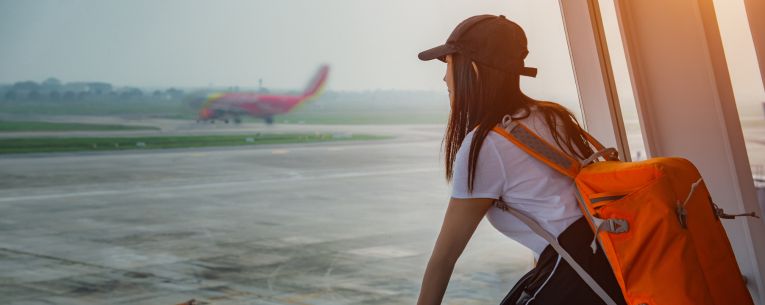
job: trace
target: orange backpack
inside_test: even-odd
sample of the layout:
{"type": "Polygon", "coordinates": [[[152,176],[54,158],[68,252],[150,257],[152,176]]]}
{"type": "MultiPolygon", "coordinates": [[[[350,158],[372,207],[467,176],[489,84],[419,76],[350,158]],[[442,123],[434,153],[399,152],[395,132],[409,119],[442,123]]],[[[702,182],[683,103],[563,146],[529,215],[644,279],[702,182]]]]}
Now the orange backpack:
{"type": "MultiPolygon", "coordinates": [[[[627,303],[631,305],[679,305],[683,304],[704,305],[746,305],[753,304],[720,218],[732,218],[739,215],[727,215],[713,203],[697,169],[687,159],[672,157],[660,157],[638,162],[623,162],[618,160],[616,149],[607,149],[584,130],[582,134],[597,151],[593,156],[581,162],[562,152],[522,124],[505,116],[501,126],[492,129],[534,157],[561,173],[574,179],[580,208],[596,234],[591,247],[602,246],[627,303]],[[607,161],[594,162],[601,156],[607,161]]],[[[607,304],[616,304],[590,276],[566,252],[552,235],[524,214],[498,201],[494,204],[513,214],[547,240],[551,245],[607,304]]],[[[745,215],[758,217],[752,213],[745,215]]]]}

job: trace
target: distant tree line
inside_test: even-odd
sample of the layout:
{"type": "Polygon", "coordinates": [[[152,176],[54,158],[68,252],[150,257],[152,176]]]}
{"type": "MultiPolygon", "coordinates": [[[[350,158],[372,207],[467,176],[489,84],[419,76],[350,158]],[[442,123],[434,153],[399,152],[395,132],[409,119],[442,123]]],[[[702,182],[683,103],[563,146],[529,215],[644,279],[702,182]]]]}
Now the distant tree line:
{"type": "Polygon", "coordinates": [[[29,81],[20,81],[10,85],[0,85],[0,100],[9,102],[18,101],[44,102],[67,101],[107,101],[140,100],[144,99],[161,100],[179,100],[183,98],[185,94],[183,90],[172,88],[143,92],[145,91],[135,87],[116,87],[109,83],[103,82],[72,82],[62,83],[59,79],[52,77],[41,82],[29,81]]]}

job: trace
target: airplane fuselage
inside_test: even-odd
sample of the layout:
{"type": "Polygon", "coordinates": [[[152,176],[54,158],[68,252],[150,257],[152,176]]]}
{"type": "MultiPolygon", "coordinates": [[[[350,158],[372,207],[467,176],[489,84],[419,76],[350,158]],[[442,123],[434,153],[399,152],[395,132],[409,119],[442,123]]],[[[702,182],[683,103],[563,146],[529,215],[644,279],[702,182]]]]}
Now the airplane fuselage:
{"type": "Polygon", "coordinates": [[[242,116],[248,116],[265,119],[268,124],[273,123],[273,116],[287,113],[302,103],[319,95],[324,84],[328,76],[329,67],[324,64],[319,70],[307,87],[302,93],[293,95],[287,95],[265,94],[253,92],[234,92],[218,93],[209,95],[205,101],[203,106],[199,113],[198,121],[208,121],[213,122],[217,119],[227,122],[232,119],[236,122],[240,122],[242,116]]]}
{"type": "Polygon", "coordinates": [[[200,119],[219,119],[227,117],[248,116],[259,118],[266,118],[289,112],[296,105],[303,101],[307,97],[299,96],[287,96],[265,95],[254,93],[225,93],[208,98],[209,105],[200,112],[200,119]]]}

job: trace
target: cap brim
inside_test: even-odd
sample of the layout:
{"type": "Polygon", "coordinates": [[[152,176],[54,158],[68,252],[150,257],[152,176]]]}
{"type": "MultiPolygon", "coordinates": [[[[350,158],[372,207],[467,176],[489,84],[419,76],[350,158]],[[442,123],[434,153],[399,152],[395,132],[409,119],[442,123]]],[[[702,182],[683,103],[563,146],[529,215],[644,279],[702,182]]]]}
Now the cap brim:
{"type": "Polygon", "coordinates": [[[438,59],[445,62],[445,56],[453,53],[458,50],[453,46],[448,44],[444,44],[421,52],[417,55],[420,60],[427,61],[434,59],[438,59]]]}
{"type": "Polygon", "coordinates": [[[520,75],[522,75],[532,77],[536,77],[538,71],[537,68],[528,67],[524,67],[520,69],[520,75]]]}

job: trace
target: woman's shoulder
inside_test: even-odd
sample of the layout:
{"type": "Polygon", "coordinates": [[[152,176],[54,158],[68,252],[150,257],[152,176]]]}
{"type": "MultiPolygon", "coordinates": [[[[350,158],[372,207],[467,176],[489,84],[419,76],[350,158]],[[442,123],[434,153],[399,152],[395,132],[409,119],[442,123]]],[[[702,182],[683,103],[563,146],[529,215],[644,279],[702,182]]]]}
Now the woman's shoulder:
{"type": "MultiPolygon", "coordinates": [[[[482,144],[482,149],[488,145],[494,145],[497,139],[504,138],[501,134],[493,130],[489,130],[482,144]]],[[[466,146],[470,146],[475,136],[475,133],[477,129],[473,129],[467,133],[462,142],[461,148],[466,146]]]]}
{"type": "MultiPolygon", "coordinates": [[[[515,158],[520,150],[511,142],[502,135],[491,129],[487,134],[482,143],[478,155],[479,155],[478,162],[481,163],[487,162],[494,163],[499,159],[515,158]]],[[[475,132],[469,132],[464,139],[462,144],[457,153],[457,159],[465,159],[469,158],[469,152],[472,146],[472,143],[475,132]]]]}

